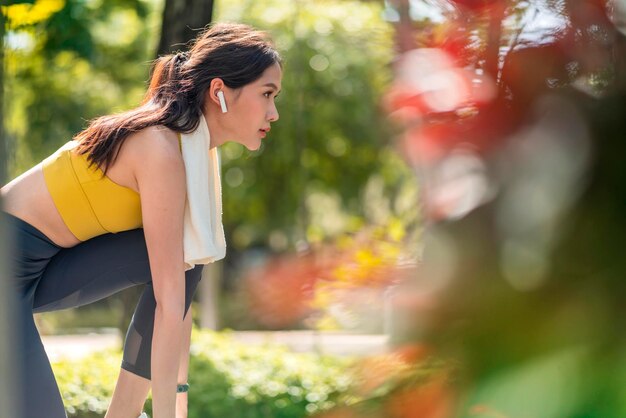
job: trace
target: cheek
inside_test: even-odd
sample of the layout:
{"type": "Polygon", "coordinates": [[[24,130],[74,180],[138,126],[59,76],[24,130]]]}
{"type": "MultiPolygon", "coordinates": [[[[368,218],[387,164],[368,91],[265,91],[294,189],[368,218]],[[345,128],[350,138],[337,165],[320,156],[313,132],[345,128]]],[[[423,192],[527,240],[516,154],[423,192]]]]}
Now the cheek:
{"type": "Polygon", "coordinates": [[[241,104],[242,105],[238,106],[237,112],[241,117],[250,118],[248,117],[253,117],[257,112],[258,105],[255,101],[251,100],[247,99],[249,100],[242,100],[241,104]]]}
{"type": "Polygon", "coordinates": [[[268,109],[268,100],[264,98],[248,97],[241,97],[237,107],[233,109],[231,121],[236,130],[241,132],[248,131],[252,128],[255,130],[259,129],[263,126],[257,126],[262,124],[266,117],[268,109]]]}

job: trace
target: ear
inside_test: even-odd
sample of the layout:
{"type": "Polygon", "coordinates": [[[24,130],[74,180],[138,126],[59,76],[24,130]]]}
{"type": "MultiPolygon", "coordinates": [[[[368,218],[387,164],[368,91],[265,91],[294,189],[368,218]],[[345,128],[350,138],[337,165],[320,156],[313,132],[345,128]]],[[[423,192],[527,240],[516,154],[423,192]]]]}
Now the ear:
{"type": "Polygon", "coordinates": [[[220,107],[220,103],[217,94],[218,91],[225,91],[225,85],[222,79],[218,78],[214,78],[211,82],[208,89],[206,93],[207,97],[205,97],[205,103],[211,102],[220,107]]]}

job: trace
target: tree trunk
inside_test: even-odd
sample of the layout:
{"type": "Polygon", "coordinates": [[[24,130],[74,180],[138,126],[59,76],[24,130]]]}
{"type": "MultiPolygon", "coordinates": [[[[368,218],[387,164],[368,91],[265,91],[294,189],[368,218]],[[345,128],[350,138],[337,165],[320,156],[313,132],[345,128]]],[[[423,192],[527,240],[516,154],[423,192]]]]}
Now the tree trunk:
{"type": "Polygon", "coordinates": [[[197,30],[203,28],[212,21],[213,10],[214,6],[214,0],[166,0],[163,13],[161,37],[157,51],[157,55],[165,55],[177,50],[186,50],[185,44],[197,35],[197,30]]]}
{"type": "Polygon", "coordinates": [[[399,21],[395,24],[396,32],[396,37],[395,42],[398,53],[403,53],[411,50],[415,48],[415,41],[414,26],[409,12],[410,8],[410,4],[409,0],[393,0],[388,3],[399,15],[399,21]]]}
{"type": "Polygon", "coordinates": [[[502,33],[502,23],[505,12],[505,4],[502,2],[493,2],[491,8],[487,9],[487,12],[490,17],[488,31],[488,35],[487,46],[485,54],[486,59],[485,72],[492,77],[492,79],[499,83],[501,80],[499,64],[499,57],[502,33]]]}

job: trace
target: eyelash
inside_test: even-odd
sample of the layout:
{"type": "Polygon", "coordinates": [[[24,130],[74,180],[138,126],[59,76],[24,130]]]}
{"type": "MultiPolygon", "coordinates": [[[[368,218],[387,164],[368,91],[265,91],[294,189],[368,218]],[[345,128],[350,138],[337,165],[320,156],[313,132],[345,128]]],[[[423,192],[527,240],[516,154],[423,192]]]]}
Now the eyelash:
{"type": "MultiPolygon", "coordinates": [[[[265,92],[264,95],[265,96],[268,98],[270,97],[266,95],[270,95],[272,94],[271,90],[270,92],[265,92]]],[[[273,98],[276,99],[280,96],[278,95],[277,95],[273,98]]]]}

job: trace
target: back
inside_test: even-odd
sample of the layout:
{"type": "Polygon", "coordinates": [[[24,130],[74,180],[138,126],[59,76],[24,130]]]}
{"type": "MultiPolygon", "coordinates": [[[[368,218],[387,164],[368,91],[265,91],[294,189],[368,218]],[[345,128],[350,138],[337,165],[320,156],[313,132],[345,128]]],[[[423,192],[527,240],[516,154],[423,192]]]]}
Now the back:
{"type": "Polygon", "coordinates": [[[138,193],[133,190],[115,183],[109,178],[95,165],[89,168],[87,156],[78,154],[73,150],[77,144],[73,141],[69,141],[42,162],[42,169],[47,187],[58,210],[66,225],[79,240],[84,241],[101,234],[118,232],[142,227],[141,205],[138,193]]]}

